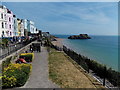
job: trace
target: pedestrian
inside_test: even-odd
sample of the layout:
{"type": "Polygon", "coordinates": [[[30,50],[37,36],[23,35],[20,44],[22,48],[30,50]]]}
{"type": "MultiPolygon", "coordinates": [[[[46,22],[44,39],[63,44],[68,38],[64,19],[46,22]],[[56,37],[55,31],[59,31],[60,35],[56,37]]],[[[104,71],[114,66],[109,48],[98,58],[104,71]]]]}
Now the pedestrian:
{"type": "Polygon", "coordinates": [[[38,48],[38,46],[36,46],[37,53],[39,51],[38,48]]]}
{"type": "Polygon", "coordinates": [[[41,47],[43,45],[41,40],[41,47]]]}
{"type": "Polygon", "coordinates": [[[33,52],[33,48],[31,44],[30,47],[30,51],[33,52]]]}
{"type": "Polygon", "coordinates": [[[25,53],[28,53],[28,51],[25,51],[25,53]]]}
{"type": "Polygon", "coordinates": [[[41,47],[39,45],[39,53],[41,51],[41,47]]]}
{"type": "Polygon", "coordinates": [[[33,47],[31,47],[31,52],[33,52],[33,47]]]}

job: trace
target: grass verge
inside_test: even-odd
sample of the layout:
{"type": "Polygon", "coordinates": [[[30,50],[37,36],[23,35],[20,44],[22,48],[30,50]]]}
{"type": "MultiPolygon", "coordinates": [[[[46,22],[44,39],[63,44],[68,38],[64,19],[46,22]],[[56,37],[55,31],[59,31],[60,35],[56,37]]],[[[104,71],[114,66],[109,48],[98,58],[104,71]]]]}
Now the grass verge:
{"type": "Polygon", "coordinates": [[[49,78],[54,82],[60,86],[62,88],[102,88],[104,87],[87,73],[75,62],[63,52],[59,52],[53,49],[50,49],[49,56],[49,78]]]}

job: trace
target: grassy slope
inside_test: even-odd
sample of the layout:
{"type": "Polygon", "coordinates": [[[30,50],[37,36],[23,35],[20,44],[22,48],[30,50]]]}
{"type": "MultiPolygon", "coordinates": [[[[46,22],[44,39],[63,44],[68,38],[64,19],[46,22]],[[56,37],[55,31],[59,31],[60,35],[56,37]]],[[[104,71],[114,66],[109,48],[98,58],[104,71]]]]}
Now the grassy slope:
{"type": "Polygon", "coordinates": [[[52,81],[59,85],[61,86],[59,87],[66,88],[94,88],[98,87],[96,88],[102,87],[97,81],[92,78],[87,74],[83,71],[83,69],[79,67],[77,63],[76,63],[70,58],[62,52],[58,52],[55,50],[51,49],[51,52],[49,54],[49,76],[52,81]]]}

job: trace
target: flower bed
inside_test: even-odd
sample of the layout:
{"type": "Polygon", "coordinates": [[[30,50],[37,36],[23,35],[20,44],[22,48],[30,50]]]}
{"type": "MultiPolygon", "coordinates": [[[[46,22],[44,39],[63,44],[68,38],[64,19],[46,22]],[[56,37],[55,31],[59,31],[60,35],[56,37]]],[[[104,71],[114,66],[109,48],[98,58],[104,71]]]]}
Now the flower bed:
{"type": "Polygon", "coordinates": [[[26,62],[32,62],[32,61],[34,58],[34,53],[22,53],[21,55],[20,53],[20,58],[24,58],[26,62]]]}
{"type": "MultiPolygon", "coordinates": [[[[13,57],[10,57],[6,59],[7,60],[3,62],[2,65],[2,76],[0,76],[0,79],[2,79],[2,87],[5,88],[19,87],[24,85],[28,79],[32,68],[32,65],[30,64],[15,64],[11,63],[11,58],[13,57]]],[[[20,53],[20,58],[24,58],[26,61],[27,62],[32,62],[32,61],[34,58],[34,54],[32,53],[22,53],[21,55],[20,53]]]]}
{"type": "Polygon", "coordinates": [[[4,69],[2,75],[2,87],[5,88],[16,87],[23,86],[26,82],[29,77],[30,71],[31,73],[32,65],[30,64],[9,64],[9,66],[5,68],[4,69]]]}

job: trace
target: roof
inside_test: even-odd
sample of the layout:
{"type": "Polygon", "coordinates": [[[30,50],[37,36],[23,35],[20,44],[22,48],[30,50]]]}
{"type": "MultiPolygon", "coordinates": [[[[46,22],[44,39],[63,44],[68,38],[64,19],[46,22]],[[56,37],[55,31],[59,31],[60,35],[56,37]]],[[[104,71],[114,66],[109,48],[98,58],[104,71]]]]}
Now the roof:
{"type": "Polygon", "coordinates": [[[16,17],[16,15],[13,15],[13,17],[16,17]]]}
{"type": "Polygon", "coordinates": [[[3,8],[1,9],[6,8],[6,6],[0,5],[0,8],[3,8]]]}
{"type": "Polygon", "coordinates": [[[7,10],[7,13],[12,14],[12,10],[11,12],[8,8],[7,10]]]}

